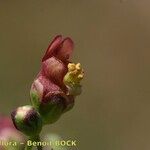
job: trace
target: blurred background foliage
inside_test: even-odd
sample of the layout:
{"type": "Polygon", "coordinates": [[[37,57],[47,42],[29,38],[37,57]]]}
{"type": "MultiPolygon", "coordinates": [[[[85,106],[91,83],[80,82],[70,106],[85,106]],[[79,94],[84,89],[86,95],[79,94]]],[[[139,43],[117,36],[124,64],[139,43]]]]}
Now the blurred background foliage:
{"type": "Polygon", "coordinates": [[[85,78],[83,82],[84,87],[82,95],[76,99],[76,104],[73,110],[63,115],[61,119],[51,126],[47,126],[43,132],[49,132],[58,133],[66,139],[78,139],[78,146],[74,149],[87,150],[95,149],[108,150],[149,150],[150,128],[150,79],[150,21],[150,1],[146,0],[54,0],[32,0],[28,1],[10,0],[0,0],[0,79],[0,108],[1,114],[9,115],[13,108],[29,103],[29,94],[30,86],[40,67],[41,58],[50,41],[55,35],[60,34],[72,37],[75,43],[75,49],[73,57],[73,61],[82,63],[85,69],[85,78]]]}

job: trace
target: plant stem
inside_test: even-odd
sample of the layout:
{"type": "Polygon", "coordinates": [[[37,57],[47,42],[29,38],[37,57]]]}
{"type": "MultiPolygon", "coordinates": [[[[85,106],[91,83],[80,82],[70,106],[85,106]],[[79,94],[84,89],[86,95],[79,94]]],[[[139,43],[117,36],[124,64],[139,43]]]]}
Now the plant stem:
{"type": "MultiPolygon", "coordinates": [[[[39,135],[31,138],[30,136],[29,140],[33,142],[40,142],[40,138],[39,135]]],[[[33,146],[29,146],[26,142],[25,150],[32,150],[33,146]]],[[[41,144],[37,145],[37,150],[42,150],[43,149],[41,145],[39,145],[41,144]]]]}
{"type": "Polygon", "coordinates": [[[32,150],[33,147],[32,146],[28,146],[26,143],[25,150],[32,150]]]}
{"type": "MultiPolygon", "coordinates": [[[[37,136],[35,139],[36,142],[41,142],[40,137],[41,136],[37,136]]],[[[41,144],[37,145],[37,150],[42,150],[43,149],[41,145],[39,145],[41,144]]]]}

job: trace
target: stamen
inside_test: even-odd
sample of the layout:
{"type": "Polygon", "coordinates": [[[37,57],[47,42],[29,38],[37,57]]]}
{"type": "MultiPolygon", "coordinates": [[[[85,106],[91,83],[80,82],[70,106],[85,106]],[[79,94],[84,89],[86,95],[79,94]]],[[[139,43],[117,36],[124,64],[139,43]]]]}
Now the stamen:
{"type": "Polygon", "coordinates": [[[84,72],[82,68],[80,63],[74,64],[76,63],[69,63],[68,66],[68,71],[64,78],[64,83],[68,88],[70,92],[69,91],[69,96],[70,94],[73,95],[71,94],[75,95],[79,95],[81,92],[81,87],[80,83],[84,76],[84,72]]]}

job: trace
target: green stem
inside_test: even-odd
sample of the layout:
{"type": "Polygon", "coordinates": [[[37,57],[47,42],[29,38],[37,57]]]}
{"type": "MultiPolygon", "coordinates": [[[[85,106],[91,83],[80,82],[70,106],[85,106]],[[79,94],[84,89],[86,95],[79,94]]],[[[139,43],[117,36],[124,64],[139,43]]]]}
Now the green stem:
{"type": "MultiPolygon", "coordinates": [[[[40,141],[40,136],[37,136],[35,139],[36,142],[40,142],[41,140],[40,141]]],[[[43,149],[41,145],[39,145],[38,147],[37,145],[37,150],[42,150],[43,149]]]]}
{"type": "Polygon", "coordinates": [[[28,146],[26,142],[25,150],[32,150],[33,147],[32,146],[28,146]]]}
{"type": "MultiPolygon", "coordinates": [[[[40,142],[40,137],[38,136],[34,137],[31,138],[30,136],[29,140],[33,142],[35,141],[36,142],[40,142]]],[[[29,146],[26,142],[25,150],[32,150],[33,146],[29,146]]],[[[43,149],[41,145],[38,145],[37,148],[37,150],[42,150],[43,149]]]]}

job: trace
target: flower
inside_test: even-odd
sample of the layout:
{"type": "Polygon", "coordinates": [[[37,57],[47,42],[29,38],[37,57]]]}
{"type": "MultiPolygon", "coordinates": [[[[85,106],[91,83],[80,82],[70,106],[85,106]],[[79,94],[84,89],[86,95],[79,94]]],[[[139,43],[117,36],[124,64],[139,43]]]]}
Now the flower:
{"type": "Polygon", "coordinates": [[[80,82],[83,77],[83,70],[79,62],[76,66],[74,63],[70,63],[70,57],[72,53],[74,45],[70,37],[64,38],[61,37],[63,36],[59,35],[57,36],[56,36],[47,49],[45,54],[43,58],[42,59],[42,63],[41,70],[40,70],[31,87],[30,95],[33,106],[38,110],[41,115],[43,119],[44,124],[52,123],[58,120],[61,115],[72,108],[74,104],[74,100],[75,96],[81,93],[81,87],[80,82]],[[75,66],[74,70],[73,66],[75,66]]]}
{"type": "MultiPolygon", "coordinates": [[[[25,139],[23,135],[15,129],[13,124],[10,118],[6,116],[0,116],[0,139],[1,143],[0,148],[1,150],[5,150],[7,146],[7,150],[8,148],[7,142],[8,143],[13,141],[19,143],[16,147],[15,145],[16,150],[17,148],[20,149],[22,148],[20,147],[24,146],[20,144],[20,142],[24,142],[25,139]]],[[[10,149],[13,149],[11,146],[10,149]]]]}

